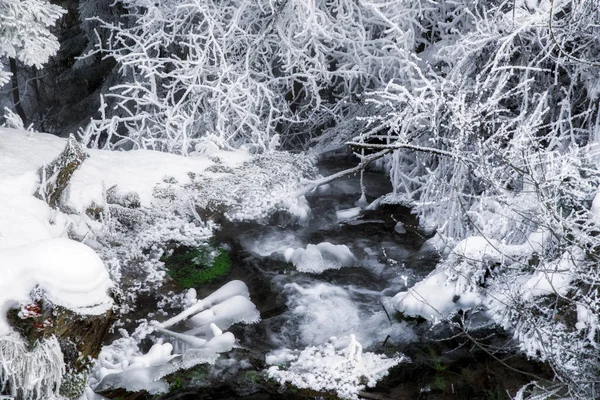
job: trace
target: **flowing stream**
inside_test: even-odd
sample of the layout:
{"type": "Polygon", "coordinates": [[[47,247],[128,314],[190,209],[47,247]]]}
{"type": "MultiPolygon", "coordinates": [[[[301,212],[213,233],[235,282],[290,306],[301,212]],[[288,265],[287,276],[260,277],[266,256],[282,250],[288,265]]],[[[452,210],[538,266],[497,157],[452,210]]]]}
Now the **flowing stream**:
{"type": "MultiPolygon", "coordinates": [[[[422,345],[423,332],[430,332],[426,324],[398,320],[392,311],[384,308],[382,299],[404,290],[426,275],[434,268],[438,258],[437,252],[425,243],[426,237],[419,231],[416,220],[408,208],[397,205],[384,205],[373,211],[358,210],[355,204],[361,196],[361,185],[359,176],[350,176],[338,180],[308,196],[313,216],[306,225],[286,224],[286,216],[274,216],[269,223],[224,224],[216,239],[230,246],[233,265],[227,278],[198,287],[198,297],[203,298],[228,280],[241,279],[248,285],[252,299],[261,313],[261,323],[251,325],[235,325],[230,329],[239,340],[242,348],[226,356],[211,368],[200,367],[185,373],[185,389],[176,390],[162,397],[163,400],[197,398],[226,399],[232,398],[267,399],[321,398],[319,393],[300,393],[290,388],[274,393],[265,389],[265,382],[257,377],[265,367],[265,355],[270,351],[282,348],[298,349],[321,344],[330,338],[354,334],[365,350],[390,354],[408,351],[412,360],[421,364],[400,367],[384,385],[386,396],[374,397],[382,399],[488,398],[479,396],[455,397],[461,393],[491,393],[492,398],[506,398],[505,385],[488,379],[490,369],[480,367],[491,360],[489,356],[472,355],[468,347],[462,347],[462,352],[452,352],[453,348],[465,344],[451,341],[442,345],[432,344],[422,345]],[[356,266],[324,271],[320,274],[300,273],[284,259],[284,251],[289,248],[299,248],[323,242],[347,246],[357,259],[356,266]]],[[[364,177],[367,199],[371,201],[391,191],[388,177],[380,172],[365,172],[364,177]]],[[[353,165],[352,160],[334,159],[321,164],[322,175],[330,174],[353,165]]],[[[519,378],[509,377],[517,388],[526,382],[519,378]]],[[[502,369],[498,376],[500,381],[505,378],[506,372],[502,369]]]]}
{"type": "MultiPolygon", "coordinates": [[[[250,327],[246,329],[249,342],[262,341],[273,346],[297,348],[321,344],[333,336],[339,337],[354,334],[366,349],[388,340],[394,342],[411,340],[412,332],[391,325],[381,301],[382,296],[391,296],[412,284],[414,280],[426,274],[435,266],[436,256],[434,252],[420,249],[425,239],[413,228],[416,222],[404,206],[385,206],[379,210],[359,214],[355,204],[361,195],[359,177],[352,176],[333,182],[327,189],[308,198],[313,213],[310,222],[305,226],[296,225],[280,226],[276,224],[237,226],[224,230],[224,236],[235,232],[233,245],[239,249],[238,260],[263,282],[255,288],[250,284],[252,298],[264,314],[261,327],[250,327]],[[356,266],[324,271],[320,274],[300,273],[284,261],[283,252],[288,248],[298,248],[323,242],[347,246],[357,259],[356,266]],[[398,221],[404,222],[406,233],[398,233],[394,228],[398,221]],[[270,293],[267,297],[261,293],[266,287],[270,293]]],[[[380,173],[366,173],[364,179],[368,200],[374,199],[390,191],[388,178],[380,173]]],[[[331,165],[324,165],[323,174],[335,172],[331,165]]],[[[337,169],[345,167],[338,162],[337,169]]]]}

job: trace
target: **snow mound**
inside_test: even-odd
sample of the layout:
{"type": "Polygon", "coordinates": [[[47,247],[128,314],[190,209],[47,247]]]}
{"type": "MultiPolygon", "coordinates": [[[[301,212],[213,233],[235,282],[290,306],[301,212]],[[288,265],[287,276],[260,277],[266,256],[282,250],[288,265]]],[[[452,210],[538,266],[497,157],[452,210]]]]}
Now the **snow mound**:
{"type": "Polygon", "coordinates": [[[0,181],[8,177],[18,176],[26,172],[35,171],[44,164],[48,164],[56,158],[65,147],[66,140],[53,135],[4,128],[0,128],[0,156],[0,181]]]}
{"type": "Polygon", "coordinates": [[[481,297],[477,292],[473,291],[466,292],[457,290],[456,281],[450,280],[444,271],[435,271],[430,276],[414,285],[412,288],[405,292],[400,292],[391,299],[391,303],[393,308],[409,316],[419,316],[433,322],[437,322],[448,317],[462,309],[470,309],[481,303],[481,297]]]}
{"type": "Polygon", "coordinates": [[[22,303],[31,301],[30,294],[36,288],[41,289],[47,299],[56,304],[81,314],[96,315],[104,313],[112,307],[113,301],[107,294],[108,289],[114,286],[103,263],[93,250],[81,243],[68,239],[52,239],[23,246],[0,250],[0,274],[3,278],[0,282],[0,335],[9,333],[11,329],[6,320],[6,311],[10,308],[22,303]]]}
{"type": "Polygon", "coordinates": [[[284,255],[287,262],[291,262],[299,272],[316,273],[320,273],[329,269],[339,269],[343,267],[349,267],[354,266],[356,262],[356,258],[346,245],[335,245],[329,242],[323,242],[316,245],[308,244],[306,248],[301,248],[295,249],[289,248],[285,250],[284,255]]]}
{"type": "Polygon", "coordinates": [[[358,399],[358,393],[366,387],[374,387],[376,382],[387,375],[390,368],[405,360],[404,356],[389,358],[369,352],[363,353],[361,345],[356,340],[353,334],[348,338],[340,340],[333,338],[329,342],[319,346],[310,346],[294,355],[292,351],[278,351],[266,357],[270,361],[292,360],[288,367],[271,366],[267,371],[269,378],[274,379],[282,385],[287,382],[296,387],[303,389],[309,389],[321,392],[333,392],[342,399],[358,399]]]}
{"type": "Polygon", "coordinates": [[[135,192],[139,198],[141,206],[148,207],[152,204],[154,188],[166,179],[173,180],[182,185],[191,183],[188,172],[199,172],[203,171],[215,163],[206,157],[184,157],[176,155],[148,150],[139,150],[123,152],[98,150],[87,150],[89,157],[75,173],[69,186],[67,205],[81,213],[92,204],[102,204],[105,191],[110,188],[114,188],[115,194],[120,197],[135,192]]]}

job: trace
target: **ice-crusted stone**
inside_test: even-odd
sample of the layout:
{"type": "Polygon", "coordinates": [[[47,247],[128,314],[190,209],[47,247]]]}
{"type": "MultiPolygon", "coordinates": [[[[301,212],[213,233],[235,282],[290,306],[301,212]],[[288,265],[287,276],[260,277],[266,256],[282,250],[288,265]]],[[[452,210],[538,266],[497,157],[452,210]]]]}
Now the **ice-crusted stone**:
{"type": "Polygon", "coordinates": [[[69,184],[70,180],[74,173],[81,165],[87,156],[82,147],[72,135],[68,140],[65,148],[53,162],[40,168],[39,174],[41,183],[35,195],[37,197],[47,202],[51,207],[56,208],[59,204],[62,195],[69,184]]]}
{"type": "Polygon", "coordinates": [[[366,387],[372,387],[376,385],[377,381],[386,376],[389,369],[407,359],[401,355],[391,358],[369,352],[362,352],[362,346],[356,340],[353,334],[346,338],[333,338],[330,342],[317,346],[310,346],[301,351],[288,351],[285,356],[291,363],[283,366],[273,365],[266,371],[269,378],[274,379],[282,385],[287,383],[301,389],[308,389],[320,392],[333,392],[341,399],[358,399],[358,393],[366,387]]]}

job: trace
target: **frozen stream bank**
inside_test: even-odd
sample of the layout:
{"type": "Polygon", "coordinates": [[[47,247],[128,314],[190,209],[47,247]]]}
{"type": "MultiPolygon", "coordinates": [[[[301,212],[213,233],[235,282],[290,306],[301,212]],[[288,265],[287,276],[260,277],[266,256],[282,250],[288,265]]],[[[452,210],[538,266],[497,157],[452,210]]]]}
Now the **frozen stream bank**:
{"type": "MultiPolygon", "coordinates": [[[[240,279],[248,285],[251,297],[261,314],[262,320],[258,324],[235,326],[230,329],[240,341],[241,347],[219,362],[213,370],[200,368],[193,372],[182,373],[182,387],[166,395],[160,399],[196,398],[199,393],[214,399],[229,398],[275,399],[284,398],[321,398],[327,394],[286,386],[280,387],[276,382],[263,380],[257,373],[267,367],[265,361],[285,362],[285,349],[302,349],[323,344],[331,338],[353,335],[366,351],[386,354],[391,357],[401,352],[410,356],[412,362],[400,364],[375,390],[374,398],[382,399],[451,398],[479,398],[484,392],[504,398],[508,387],[513,393],[528,380],[495,362],[493,358],[460,340],[441,342],[436,340],[449,333],[430,330],[428,325],[414,320],[405,320],[384,308],[382,299],[406,289],[425,276],[434,268],[438,258],[436,251],[424,243],[426,236],[417,229],[417,222],[406,207],[395,205],[382,205],[374,211],[362,210],[355,205],[361,194],[359,178],[350,176],[335,182],[308,197],[312,212],[310,221],[305,225],[287,224],[284,215],[273,217],[268,224],[225,224],[216,239],[231,248],[233,268],[223,280],[240,279]],[[240,357],[251,363],[242,368],[237,361],[240,357]],[[304,257],[289,257],[293,250],[297,256],[299,248],[304,257]],[[317,265],[326,266],[322,272],[317,273],[317,265]]],[[[389,192],[388,179],[380,173],[365,173],[365,182],[368,201],[389,192]]],[[[322,174],[328,174],[345,167],[345,159],[322,164],[322,174]]],[[[199,297],[208,295],[221,285],[223,281],[216,281],[198,288],[199,297]]],[[[515,365],[524,370],[538,369],[519,359],[514,359],[515,365]]]]}

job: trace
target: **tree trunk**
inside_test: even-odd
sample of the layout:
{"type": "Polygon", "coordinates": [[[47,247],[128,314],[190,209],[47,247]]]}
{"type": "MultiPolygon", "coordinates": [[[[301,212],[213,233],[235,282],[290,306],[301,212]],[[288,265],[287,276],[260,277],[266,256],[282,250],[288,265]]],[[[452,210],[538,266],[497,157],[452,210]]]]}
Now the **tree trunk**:
{"type": "Polygon", "coordinates": [[[11,57],[9,60],[10,66],[10,70],[12,74],[11,82],[12,88],[13,102],[17,113],[23,122],[24,126],[27,126],[27,123],[25,113],[21,103],[20,102],[20,94],[19,90],[18,77],[17,73],[18,73],[17,63],[15,59],[11,57]]]}

